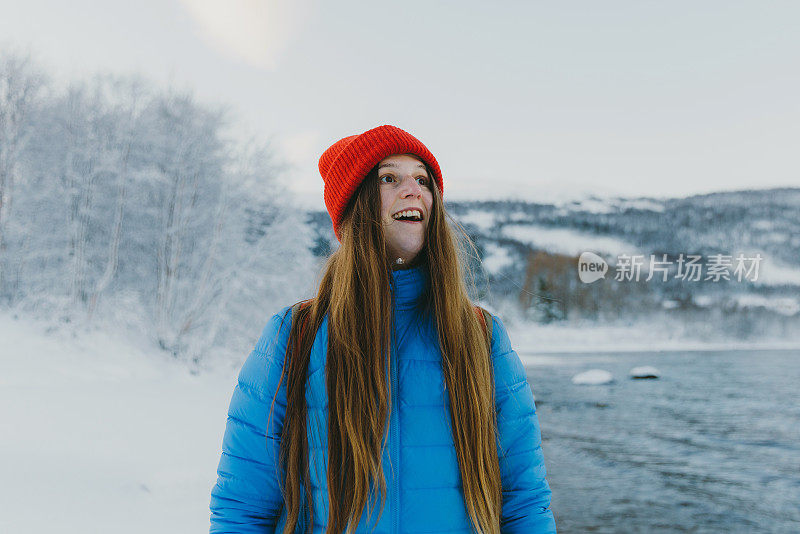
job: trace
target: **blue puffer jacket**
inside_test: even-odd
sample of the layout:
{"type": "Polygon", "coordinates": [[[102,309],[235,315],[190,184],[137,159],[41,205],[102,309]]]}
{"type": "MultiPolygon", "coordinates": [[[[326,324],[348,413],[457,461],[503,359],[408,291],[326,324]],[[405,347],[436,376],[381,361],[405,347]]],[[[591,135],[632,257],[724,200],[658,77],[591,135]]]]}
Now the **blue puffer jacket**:
{"type": "MultiPolygon", "coordinates": [[[[441,356],[434,324],[421,324],[413,308],[429,284],[427,272],[423,267],[391,271],[397,358],[392,358],[392,404],[390,428],[382,459],[388,495],[379,521],[380,497],[368,516],[366,506],[356,531],[366,533],[374,527],[374,534],[457,532],[473,532],[463,497],[459,468],[449,421],[449,402],[441,366],[441,356]]],[[[218,470],[218,480],[211,493],[211,533],[249,533],[282,532],[285,516],[276,471],[281,429],[285,413],[286,379],[282,383],[269,428],[266,421],[280,375],[290,326],[290,306],[272,317],[242,368],[230,404],[218,470]]],[[[551,496],[541,446],[541,437],[532,392],[520,359],[511,346],[504,324],[494,316],[492,345],[499,433],[498,450],[503,493],[501,532],[530,534],[556,532],[554,517],[549,507],[551,496]]],[[[327,396],[324,373],[327,344],[327,315],[317,333],[309,364],[307,388],[309,459],[315,522],[313,532],[324,533],[327,510],[327,396]]]]}

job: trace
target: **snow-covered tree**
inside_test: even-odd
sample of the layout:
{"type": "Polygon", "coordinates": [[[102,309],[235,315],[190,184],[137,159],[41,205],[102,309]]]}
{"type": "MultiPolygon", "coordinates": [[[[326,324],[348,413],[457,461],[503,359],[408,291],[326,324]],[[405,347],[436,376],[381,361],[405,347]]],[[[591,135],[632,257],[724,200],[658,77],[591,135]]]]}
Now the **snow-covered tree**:
{"type": "Polygon", "coordinates": [[[33,63],[30,53],[9,52],[0,55],[0,297],[4,297],[7,302],[13,298],[9,293],[8,283],[16,287],[19,282],[18,277],[11,280],[9,274],[13,271],[18,274],[19,262],[13,262],[7,248],[9,225],[15,190],[15,183],[19,180],[20,156],[29,138],[31,130],[31,115],[38,103],[44,86],[47,80],[42,70],[33,63]]]}
{"type": "Polygon", "coordinates": [[[277,162],[270,145],[256,141],[237,141],[232,134],[236,127],[225,108],[199,104],[191,93],[157,89],[136,76],[124,77],[101,74],[51,91],[39,100],[17,99],[6,106],[6,115],[17,117],[25,107],[25,142],[20,145],[22,126],[5,135],[1,148],[15,175],[15,208],[2,235],[7,246],[0,254],[2,264],[14,264],[14,281],[0,286],[7,303],[51,313],[63,320],[87,322],[114,316],[147,331],[152,341],[176,356],[200,360],[213,347],[244,353],[257,335],[268,315],[287,303],[307,295],[316,266],[311,252],[312,242],[303,211],[296,209],[283,179],[284,167],[277,162]]]}

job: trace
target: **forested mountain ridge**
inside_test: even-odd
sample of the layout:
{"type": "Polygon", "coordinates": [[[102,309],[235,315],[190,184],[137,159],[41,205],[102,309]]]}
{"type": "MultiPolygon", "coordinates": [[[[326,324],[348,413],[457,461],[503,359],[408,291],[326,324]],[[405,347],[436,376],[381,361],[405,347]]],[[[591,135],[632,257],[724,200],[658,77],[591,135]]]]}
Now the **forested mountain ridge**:
{"type": "MultiPolygon", "coordinates": [[[[518,200],[446,201],[447,210],[464,229],[479,249],[483,268],[474,265],[480,286],[496,298],[515,300],[540,321],[639,312],[656,309],[698,309],[717,306],[729,313],[751,308],[786,317],[797,317],[800,307],[800,187],[710,193],[680,198],[653,198],[587,197],[556,203],[540,203],[518,200]],[[578,256],[586,251],[598,254],[610,264],[606,279],[584,285],[577,277],[578,256]],[[644,263],[638,283],[633,279],[614,280],[614,267],[620,256],[640,256],[644,263]],[[678,259],[692,255],[700,257],[704,267],[696,281],[678,277],[678,259]],[[727,276],[710,276],[709,263],[717,255],[731,258],[727,276]],[[647,282],[651,257],[656,262],[667,261],[667,282],[659,271],[647,282]],[[738,254],[742,254],[750,276],[733,274],[738,254]]],[[[310,211],[308,219],[316,237],[315,255],[327,254],[336,245],[326,211],[310,211]]]]}

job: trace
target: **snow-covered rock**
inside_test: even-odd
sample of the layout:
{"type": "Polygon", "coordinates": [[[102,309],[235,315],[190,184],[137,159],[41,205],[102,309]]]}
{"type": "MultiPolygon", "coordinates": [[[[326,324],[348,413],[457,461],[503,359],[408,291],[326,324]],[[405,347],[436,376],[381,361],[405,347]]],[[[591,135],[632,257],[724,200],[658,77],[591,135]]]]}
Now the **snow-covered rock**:
{"type": "Polygon", "coordinates": [[[650,366],[640,366],[632,368],[629,372],[630,377],[636,379],[657,379],[661,374],[659,370],[654,367],[650,366]]]}
{"type": "Polygon", "coordinates": [[[592,369],[577,374],[572,377],[572,384],[587,384],[591,385],[606,384],[614,381],[613,377],[611,373],[607,371],[599,369],[592,369]]]}

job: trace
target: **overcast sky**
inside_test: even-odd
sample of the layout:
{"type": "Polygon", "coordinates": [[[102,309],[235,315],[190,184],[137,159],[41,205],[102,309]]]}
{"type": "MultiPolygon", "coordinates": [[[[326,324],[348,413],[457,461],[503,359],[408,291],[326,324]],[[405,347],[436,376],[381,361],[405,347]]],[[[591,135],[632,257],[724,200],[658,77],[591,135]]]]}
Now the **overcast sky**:
{"type": "Polygon", "coordinates": [[[76,79],[97,71],[140,72],[160,85],[192,89],[203,102],[231,103],[243,130],[273,141],[292,166],[285,176],[308,203],[323,208],[321,179],[316,168],[319,156],[333,141],[386,123],[411,131],[431,149],[443,169],[446,199],[519,197],[533,200],[593,191],[631,196],[677,196],[721,190],[800,185],[797,157],[800,139],[800,1],[606,1],[536,2],[408,1],[393,4],[373,1],[141,0],[130,2],[106,0],[0,0],[0,45],[27,48],[60,80],[76,79]]]}

